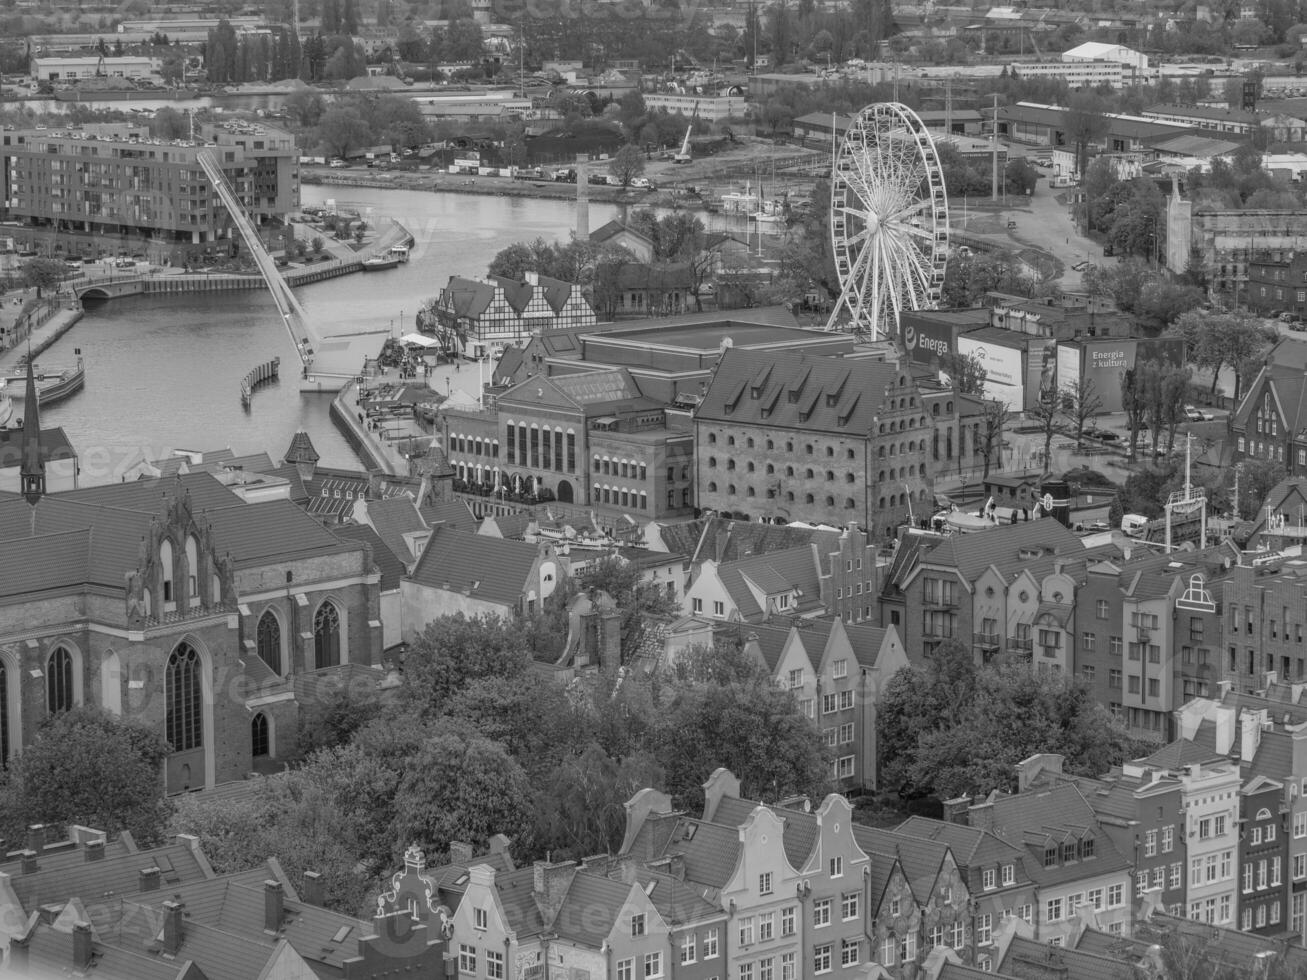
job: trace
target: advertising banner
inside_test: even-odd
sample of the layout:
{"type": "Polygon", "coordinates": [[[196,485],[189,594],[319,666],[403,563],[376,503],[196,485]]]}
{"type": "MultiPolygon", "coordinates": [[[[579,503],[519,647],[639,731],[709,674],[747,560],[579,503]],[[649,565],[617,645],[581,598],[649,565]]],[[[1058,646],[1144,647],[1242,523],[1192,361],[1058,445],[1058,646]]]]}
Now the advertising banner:
{"type": "Polygon", "coordinates": [[[987,394],[989,384],[1006,385],[1020,390],[1025,386],[1022,371],[1022,352],[1017,349],[982,340],[978,340],[964,335],[958,339],[958,352],[965,356],[974,355],[985,368],[987,380],[987,394]]]}
{"type": "Polygon", "coordinates": [[[1119,412],[1123,410],[1122,385],[1125,372],[1134,368],[1138,341],[1125,338],[1086,342],[1083,364],[1083,376],[1086,382],[1092,382],[1094,392],[1102,402],[1103,412],[1119,412]]]}
{"type": "Polygon", "coordinates": [[[928,364],[938,368],[945,356],[956,351],[957,326],[926,317],[914,317],[905,312],[901,318],[904,345],[912,361],[919,363],[928,364]]]}
{"type": "Polygon", "coordinates": [[[1081,376],[1081,348],[1077,345],[1062,343],[1057,346],[1056,360],[1057,368],[1057,384],[1059,389],[1062,393],[1073,391],[1081,376]]]}
{"type": "Polygon", "coordinates": [[[1057,342],[1047,338],[1031,338],[1029,342],[1025,384],[1032,402],[1045,400],[1051,393],[1057,382],[1057,342]]]}

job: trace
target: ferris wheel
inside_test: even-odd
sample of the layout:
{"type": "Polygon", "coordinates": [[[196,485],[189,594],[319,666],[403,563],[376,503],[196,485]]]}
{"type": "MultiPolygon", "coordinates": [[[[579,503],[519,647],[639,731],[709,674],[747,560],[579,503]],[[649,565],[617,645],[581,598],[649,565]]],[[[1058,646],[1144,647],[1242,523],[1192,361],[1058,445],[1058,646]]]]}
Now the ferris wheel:
{"type": "Polygon", "coordinates": [[[946,190],[933,139],[915,112],[900,103],[878,103],[865,107],[854,117],[833,161],[830,218],[833,252],[841,289],[827,328],[838,326],[846,309],[852,320],[846,327],[874,338],[899,337],[899,316],[903,311],[932,308],[940,301],[948,252],[949,229],[946,190]]]}

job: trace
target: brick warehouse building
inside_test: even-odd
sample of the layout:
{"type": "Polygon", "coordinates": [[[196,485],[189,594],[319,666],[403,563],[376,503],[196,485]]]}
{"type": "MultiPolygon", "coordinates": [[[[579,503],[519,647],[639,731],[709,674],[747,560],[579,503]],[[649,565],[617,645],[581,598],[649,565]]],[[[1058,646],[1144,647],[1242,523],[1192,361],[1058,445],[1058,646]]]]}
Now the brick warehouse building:
{"type": "Polygon", "coordinates": [[[46,495],[40,470],[24,466],[24,495],[0,493],[0,664],[0,756],[13,758],[52,714],[86,704],[156,728],[174,747],[166,763],[167,787],[174,792],[240,779],[253,769],[273,768],[296,753],[299,709],[325,682],[375,684],[381,676],[372,666],[380,660],[379,578],[366,545],[340,540],[288,499],[249,504],[210,473],[110,485],[46,495]]]}
{"type": "Polygon", "coordinates": [[[290,133],[260,125],[230,124],[204,127],[196,142],[150,139],[147,128],[123,123],[64,130],[17,130],[0,133],[0,211],[7,219],[33,226],[104,235],[117,248],[117,236],[137,236],[179,245],[206,244],[233,238],[233,221],[196,159],[203,149],[212,151],[247,212],[257,225],[299,207],[299,152],[290,133]]]}
{"type": "Polygon", "coordinates": [[[785,523],[802,520],[841,526],[854,520],[876,538],[930,507],[932,425],[913,377],[890,362],[749,351],[733,348],[725,351],[703,400],[694,415],[698,506],[747,519],[785,523]]]}

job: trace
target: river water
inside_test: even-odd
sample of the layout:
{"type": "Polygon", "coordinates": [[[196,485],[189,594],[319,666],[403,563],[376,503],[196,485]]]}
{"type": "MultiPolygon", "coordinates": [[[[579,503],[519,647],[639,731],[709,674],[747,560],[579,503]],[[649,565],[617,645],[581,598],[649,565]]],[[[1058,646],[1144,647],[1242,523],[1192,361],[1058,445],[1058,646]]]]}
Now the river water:
{"type": "MultiPolygon", "coordinates": [[[[299,366],[292,343],[266,291],[126,298],[89,308],[84,319],[40,358],[49,366],[71,365],[79,348],[87,362],[87,384],[80,394],[41,413],[46,424],[63,426],[81,457],[86,484],[113,481],[126,459],[163,457],[174,449],[231,448],[239,454],[266,451],[278,461],[298,428],[307,430],[326,465],[357,467],[357,458],[328,418],[329,397],[301,394],[293,380],[299,366]],[[279,355],[287,381],[259,389],[248,413],[240,406],[239,381],[252,367],[279,355]]],[[[303,204],[320,205],[331,200],[377,218],[391,216],[413,232],[416,242],[410,263],[390,272],[347,276],[302,288],[296,293],[323,335],[413,330],[416,309],[439,292],[451,275],[483,276],[494,254],[515,241],[567,239],[576,219],[574,202],[462,194],[304,186],[303,204]]],[[[590,203],[590,226],[597,227],[615,216],[614,206],[590,203]]]]}

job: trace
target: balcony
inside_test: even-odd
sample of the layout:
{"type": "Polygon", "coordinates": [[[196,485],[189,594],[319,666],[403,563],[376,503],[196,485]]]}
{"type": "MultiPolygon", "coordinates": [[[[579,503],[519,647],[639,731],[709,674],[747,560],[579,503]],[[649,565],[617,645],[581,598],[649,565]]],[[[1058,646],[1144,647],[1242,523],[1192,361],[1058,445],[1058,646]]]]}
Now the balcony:
{"type": "Polygon", "coordinates": [[[973,641],[975,645],[984,648],[998,648],[1001,644],[1001,637],[999,633],[975,632],[973,635],[973,641]]]}
{"type": "Polygon", "coordinates": [[[1009,652],[1030,656],[1033,651],[1033,638],[1028,636],[1025,637],[1013,636],[1007,638],[1007,644],[1009,652]]]}

